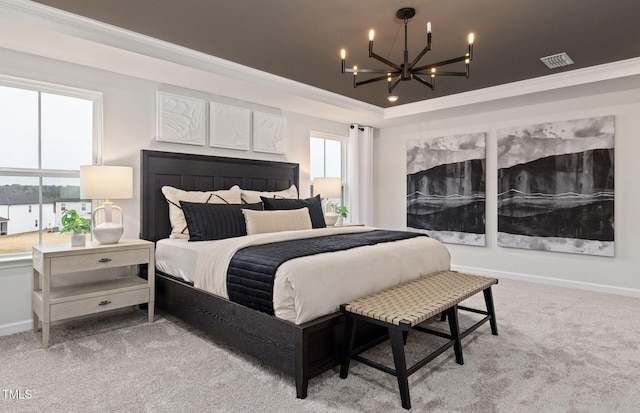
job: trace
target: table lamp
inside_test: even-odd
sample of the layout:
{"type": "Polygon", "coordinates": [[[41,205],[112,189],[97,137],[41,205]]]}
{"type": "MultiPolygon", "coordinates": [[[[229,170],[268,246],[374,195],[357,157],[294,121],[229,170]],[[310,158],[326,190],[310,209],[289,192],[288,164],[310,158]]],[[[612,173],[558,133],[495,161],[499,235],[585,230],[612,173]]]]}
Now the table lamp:
{"type": "Polygon", "coordinates": [[[325,223],[330,226],[335,225],[338,219],[339,215],[337,215],[333,209],[333,205],[330,198],[341,198],[342,194],[342,185],[341,178],[336,178],[316,177],[313,181],[313,186],[314,194],[319,195],[326,199],[325,210],[325,223]]]}
{"type": "Polygon", "coordinates": [[[96,241],[101,244],[113,244],[119,242],[124,230],[122,209],[112,204],[111,199],[128,199],[133,198],[133,167],[99,165],[80,166],[80,199],[103,199],[104,201],[101,207],[95,208],[92,213],[92,233],[96,241]],[[113,210],[119,211],[120,218],[119,223],[113,222],[113,210]],[[102,223],[97,226],[97,218],[101,212],[103,216],[102,223]]]}

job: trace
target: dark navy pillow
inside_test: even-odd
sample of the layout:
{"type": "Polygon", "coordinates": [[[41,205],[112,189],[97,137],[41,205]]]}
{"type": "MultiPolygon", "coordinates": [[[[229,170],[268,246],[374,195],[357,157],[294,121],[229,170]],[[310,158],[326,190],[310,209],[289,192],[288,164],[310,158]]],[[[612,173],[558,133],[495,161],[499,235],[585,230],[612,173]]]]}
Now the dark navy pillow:
{"type": "Polygon", "coordinates": [[[262,203],[248,204],[219,204],[195,203],[179,201],[186,220],[190,238],[189,241],[199,241],[216,240],[247,235],[245,219],[241,209],[263,210],[262,203]]]}
{"type": "Polygon", "coordinates": [[[261,197],[265,210],[289,210],[298,209],[306,207],[309,209],[309,213],[313,229],[314,228],[325,228],[326,224],[324,218],[320,196],[316,195],[315,197],[304,199],[286,199],[261,197]]]}

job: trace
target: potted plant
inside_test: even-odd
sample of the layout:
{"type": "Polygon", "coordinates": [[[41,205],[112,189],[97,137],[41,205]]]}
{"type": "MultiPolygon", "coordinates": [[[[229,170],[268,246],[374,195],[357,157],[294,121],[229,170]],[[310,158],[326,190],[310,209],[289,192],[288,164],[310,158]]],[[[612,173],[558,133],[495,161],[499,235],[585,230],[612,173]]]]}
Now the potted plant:
{"type": "Polygon", "coordinates": [[[80,217],[76,211],[72,209],[65,210],[61,218],[62,228],[61,233],[70,232],[72,233],[71,242],[71,247],[84,246],[86,243],[86,238],[85,234],[90,232],[91,228],[87,219],[80,217]]]}
{"type": "Polygon", "coordinates": [[[349,211],[348,211],[347,207],[343,206],[336,206],[335,209],[335,213],[340,216],[339,217],[337,224],[338,225],[342,224],[344,218],[347,218],[348,214],[349,211]]]}

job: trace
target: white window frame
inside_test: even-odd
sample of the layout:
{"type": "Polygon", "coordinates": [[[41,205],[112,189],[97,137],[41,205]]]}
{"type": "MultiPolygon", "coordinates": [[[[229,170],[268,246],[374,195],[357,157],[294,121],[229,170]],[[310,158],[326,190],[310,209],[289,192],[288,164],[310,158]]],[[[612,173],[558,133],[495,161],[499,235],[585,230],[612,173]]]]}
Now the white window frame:
{"type": "MultiPolygon", "coordinates": [[[[79,88],[4,75],[0,75],[0,85],[3,86],[34,91],[39,93],[38,100],[40,106],[41,93],[46,93],[89,100],[93,103],[92,148],[92,158],[94,164],[101,164],[102,159],[103,115],[103,93],[79,88]]],[[[34,177],[39,179],[39,195],[42,200],[42,191],[43,179],[52,177],[71,178],[79,178],[79,170],[44,169],[40,167],[42,158],[41,150],[42,146],[41,133],[42,128],[38,127],[38,168],[18,168],[0,167],[0,176],[17,177],[34,177]]],[[[10,254],[0,254],[0,262],[29,259],[33,256],[31,252],[10,254]]],[[[42,210],[40,202],[38,222],[42,222],[42,210]]],[[[42,228],[39,228],[39,243],[42,244],[42,228]]],[[[40,109],[37,116],[40,124],[40,109]]]]}
{"type": "Polygon", "coordinates": [[[347,155],[347,145],[348,137],[323,132],[311,131],[310,134],[309,139],[314,138],[318,138],[328,140],[340,141],[341,145],[342,156],[341,163],[341,173],[343,184],[346,184],[346,180],[347,162],[346,163],[347,155]]]}
{"type": "MultiPolygon", "coordinates": [[[[347,173],[347,148],[348,136],[342,136],[324,132],[314,131],[310,131],[309,141],[310,143],[311,138],[318,138],[328,140],[339,141],[341,144],[341,151],[342,155],[341,164],[341,174],[343,193],[342,203],[349,208],[347,204],[348,196],[348,188],[347,184],[348,180],[347,173]]],[[[313,185],[313,178],[310,177],[310,189],[313,185]]],[[[326,148],[325,146],[325,163],[324,168],[326,169],[326,148]]],[[[326,177],[326,170],[324,172],[326,177]]]]}

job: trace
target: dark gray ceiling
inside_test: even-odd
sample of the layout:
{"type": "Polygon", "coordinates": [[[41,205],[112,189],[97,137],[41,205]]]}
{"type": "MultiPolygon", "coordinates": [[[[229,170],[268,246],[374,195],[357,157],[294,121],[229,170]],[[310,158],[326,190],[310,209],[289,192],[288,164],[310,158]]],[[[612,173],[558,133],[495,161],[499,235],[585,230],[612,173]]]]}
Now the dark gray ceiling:
{"type": "MultiPolygon", "coordinates": [[[[433,26],[432,50],[420,62],[426,64],[462,55],[466,52],[466,39],[469,32],[475,32],[474,59],[471,65],[471,77],[440,77],[434,92],[415,81],[401,82],[396,91],[400,98],[396,105],[459,93],[640,56],[640,0],[314,0],[35,0],[40,3],[183,46],[251,67],[382,107],[388,107],[386,81],[353,88],[351,75],[340,73],[339,49],[347,49],[347,65],[380,69],[385,66],[368,58],[368,30],[376,29],[374,52],[394,62],[401,63],[403,46],[403,22],[395,17],[396,9],[414,6],[417,15],[409,21],[409,60],[413,59],[425,44],[426,21],[431,21],[433,26]],[[565,68],[549,70],[538,58],[566,51],[576,64],[565,68]]],[[[447,70],[463,70],[461,63],[447,70]]]]}

